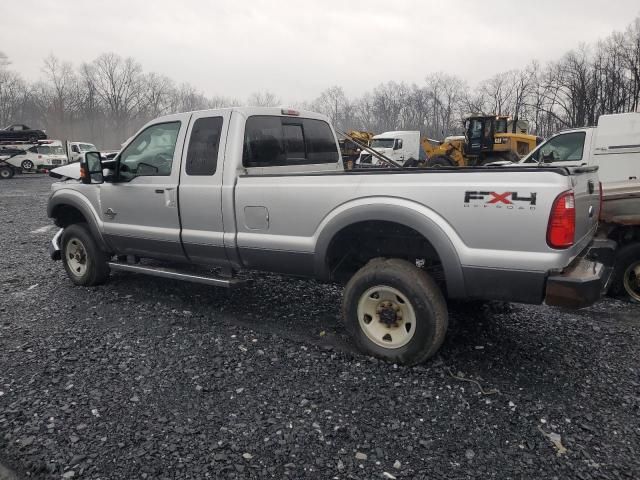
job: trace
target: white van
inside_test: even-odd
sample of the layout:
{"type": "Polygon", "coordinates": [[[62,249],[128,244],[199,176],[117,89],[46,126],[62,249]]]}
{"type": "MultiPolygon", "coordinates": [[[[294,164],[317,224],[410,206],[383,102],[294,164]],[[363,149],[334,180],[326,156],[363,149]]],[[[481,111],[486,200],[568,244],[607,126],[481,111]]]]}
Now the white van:
{"type": "Polygon", "coordinates": [[[602,183],[609,183],[619,181],[640,179],[640,112],[634,113],[603,115],[599,118],[597,127],[580,128],[561,131],[541,144],[520,162],[523,163],[554,163],[566,165],[586,164],[599,166],[599,177],[602,183]]]}
{"type": "MultiPolygon", "coordinates": [[[[371,141],[370,147],[390,159],[402,165],[409,159],[421,160],[425,160],[426,156],[422,150],[419,131],[389,131],[374,136],[371,141]]],[[[367,151],[363,151],[355,163],[360,166],[384,166],[384,162],[377,158],[367,151]]]]}
{"type": "Polygon", "coordinates": [[[31,146],[22,153],[16,154],[5,161],[17,168],[21,168],[22,170],[31,171],[41,169],[48,169],[67,164],[68,160],[61,142],[59,141],[52,141],[46,144],[39,144],[31,146]]]}

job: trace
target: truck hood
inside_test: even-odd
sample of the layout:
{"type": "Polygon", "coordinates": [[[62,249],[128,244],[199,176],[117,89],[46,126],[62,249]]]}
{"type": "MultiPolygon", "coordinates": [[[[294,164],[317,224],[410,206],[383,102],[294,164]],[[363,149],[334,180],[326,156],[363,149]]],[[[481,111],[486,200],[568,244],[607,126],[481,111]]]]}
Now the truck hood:
{"type": "Polygon", "coordinates": [[[80,178],[80,162],[77,162],[69,164],[63,166],[52,169],[49,171],[49,175],[54,178],[61,179],[65,179],[69,178],[79,180],[80,178]]]}

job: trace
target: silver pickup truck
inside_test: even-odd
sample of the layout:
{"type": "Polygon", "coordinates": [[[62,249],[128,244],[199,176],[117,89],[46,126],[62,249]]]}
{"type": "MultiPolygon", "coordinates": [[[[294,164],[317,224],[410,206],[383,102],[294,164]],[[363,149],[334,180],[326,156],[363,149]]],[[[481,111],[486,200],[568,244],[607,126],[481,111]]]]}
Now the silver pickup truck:
{"type": "Polygon", "coordinates": [[[498,300],[575,307],[589,306],[599,298],[609,276],[612,242],[593,242],[600,208],[597,167],[491,166],[467,168],[381,169],[344,171],[334,131],[323,115],[276,108],[232,108],[169,115],[150,122],[132,137],[115,159],[104,162],[98,152],[88,153],[82,163],[53,171],[62,181],[53,184],[47,213],[61,229],[50,244],[52,258],[61,260],[73,283],[88,286],[105,282],[111,270],[122,270],[229,287],[239,283],[234,274],[241,270],[260,270],[345,284],[343,310],[345,323],[356,344],[366,353],[404,364],[416,364],[435,354],[444,339],[448,321],[447,300],[498,300]]]}

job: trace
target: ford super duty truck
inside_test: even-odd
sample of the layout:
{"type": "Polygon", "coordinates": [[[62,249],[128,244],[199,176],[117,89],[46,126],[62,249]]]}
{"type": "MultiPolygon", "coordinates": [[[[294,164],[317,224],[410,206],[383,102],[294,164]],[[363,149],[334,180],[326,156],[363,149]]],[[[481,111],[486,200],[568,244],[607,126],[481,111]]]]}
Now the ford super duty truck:
{"type": "Polygon", "coordinates": [[[432,356],[442,344],[448,324],[447,300],[498,300],[573,307],[589,306],[599,298],[609,277],[612,241],[594,242],[600,206],[597,167],[522,166],[410,169],[364,169],[344,171],[334,131],[323,115],[276,108],[233,108],[176,114],[153,120],[131,138],[114,160],[102,161],[99,152],[88,152],[82,162],[53,170],[61,180],[53,184],[47,213],[61,229],[50,243],[51,258],[60,259],[74,284],[89,286],[105,282],[113,269],[229,287],[240,282],[234,274],[241,270],[258,270],[344,283],[343,318],[356,344],[365,352],[391,361],[413,364],[432,356]]]}

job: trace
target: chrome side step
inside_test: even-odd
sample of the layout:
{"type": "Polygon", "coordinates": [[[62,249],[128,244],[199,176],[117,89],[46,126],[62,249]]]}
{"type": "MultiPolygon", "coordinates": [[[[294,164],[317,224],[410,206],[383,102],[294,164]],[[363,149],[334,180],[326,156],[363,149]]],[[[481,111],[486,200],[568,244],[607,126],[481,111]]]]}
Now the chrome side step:
{"type": "Polygon", "coordinates": [[[111,270],[122,271],[145,274],[154,276],[198,283],[221,287],[231,288],[246,282],[236,278],[223,278],[192,274],[171,269],[116,262],[107,262],[111,270]]]}

